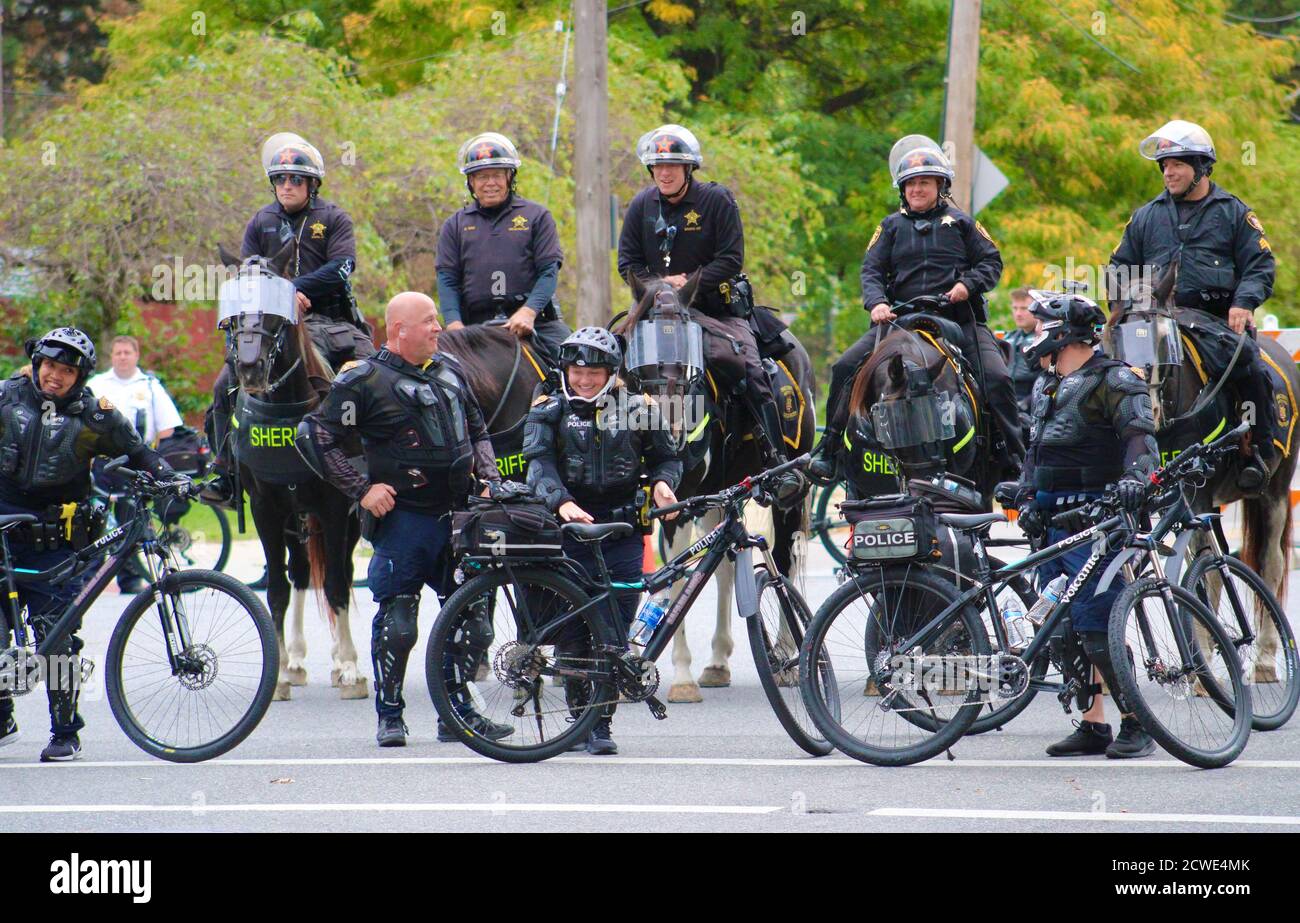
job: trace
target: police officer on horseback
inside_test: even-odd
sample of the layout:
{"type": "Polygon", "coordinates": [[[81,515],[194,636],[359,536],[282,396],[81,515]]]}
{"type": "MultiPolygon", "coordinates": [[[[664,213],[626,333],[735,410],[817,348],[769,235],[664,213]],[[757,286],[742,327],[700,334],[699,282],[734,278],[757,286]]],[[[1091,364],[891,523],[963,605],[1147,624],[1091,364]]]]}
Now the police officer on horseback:
{"type": "MultiPolygon", "coordinates": [[[[995,243],[979,223],[955,206],[948,197],[954,171],[942,151],[930,138],[911,134],[895,144],[889,161],[902,206],[878,225],[868,245],[861,268],[862,303],[876,326],[896,318],[890,306],[924,296],[945,296],[948,303],[947,318],[963,325],[968,341],[962,348],[997,424],[1003,447],[992,446],[995,457],[1005,459],[1008,471],[1017,471],[1024,452],[1015,394],[1005,359],[986,323],[984,295],[995,287],[1002,273],[1002,261],[995,243]]],[[[879,340],[879,330],[869,330],[833,365],[827,405],[827,427],[809,473],[823,480],[836,476],[838,455],[848,417],[848,393],[851,380],[879,340]]]]}
{"type": "MultiPolygon", "coordinates": [[[[134,426],[105,398],[97,398],[84,385],[97,360],[91,339],[78,328],[60,327],[25,345],[32,365],[0,384],[0,514],[34,513],[40,520],[15,527],[7,536],[14,566],[38,571],[55,567],[97,539],[104,522],[103,513],[85,502],[91,491],[90,463],[95,456],[128,456],[132,466],[165,481],[176,477],[169,465],[143,442],[134,426]]],[[[40,757],[43,762],[76,760],[82,755],[79,734],[85,723],[78,712],[81,669],[78,656],[84,642],[73,633],[50,656],[65,658],[59,670],[47,663],[47,688],[52,737],[40,757]]],[[[41,643],[65,607],[79,592],[86,578],[78,576],[59,583],[25,582],[18,584],[18,605],[26,605],[37,643],[41,643]]],[[[0,748],[18,739],[12,700],[7,693],[0,695],[0,748]]],[[[9,646],[10,627],[5,611],[0,608],[0,650],[9,646]]]]}
{"type": "MultiPolygon", "coordinates": [[[[346,364],[322,404],[299,424],[297,447],[312,470],[357,502],[365,515],[363,533],[375,547],[368,571],[370,589],[379,607],[372,626],[372,656],[376,679],[377,741],[381,747],[404,746],[408,730],[403,721],[403,683],[409,654],[416,641],[420,590],[427,583],[443,601],[452,590],[450,509],[461,506],[475,484],[499,480],[493,452],[480,409],[454,358],[436,351],[440,327],[433,300],[420,293],[404,292],[389,301],[386,318],[387,344],[372,358],[346,364]],[[359,451],[366,459],[366,475],[347,460],[359,451]]],[[[468,711],[463,717],[472,730],[496,740],[514,731],[468,711]]],[[[439,740],[456,739],[440,725],[439,740]]]]}
{"type": "Polygon", "coordinates": [[[563,256],[555,222],[547,207],[516,194],[516,176],[522,160],[510,140],[493,131],[472,136],[459,150],[458,163],[473,202],[454,213],[443,224],[438,241],[436,269],[438,297],[448,329],[504,317],[506,327],[520,339],[530,336],[552,363],[560,344],[570,331],[560,314],[554,297],[563,256]]]}
{"type": "MultiPolygon", "coordinates": [[[[310,337],[331,366],[338,369],[344,362],[374,356],[373,331],[360,312],[349,281],[355,266],[355,242],[351,217],[339,206],[318,196],[326,167],[318,150],[295,133],[279,133],[267,139],[262,150],[263,166],[276,199],[259,210],[247,224],[241,248],[241,258],[277,256],[286,246],[293,246],[288,268],[294,288],[297,311],[305,317],[310,337]]],[[[214,477],[200,495],[205,502],[228,508],[233,504],[232,462],[226,436],[234,402],[232,375],[228,364],[224,366],[213,388],[212,437],[216,451],[213,463],[214,477]]]]}
{"type": "Polygon", "coordinates": [[[1201,342],[1207,375],[1222,376],[1238,343],[1216,349],[1210,332],[1198,337],[1197,324],[1230,328],[1239,339],[1240,353],[1226,378],[1254,409],[1246,463],[1239,474],[1238,486],[1248,493],[1258,493],[1268,483],[1270,462],[1275,458],[1271,387],[1255,336],[1253,313],[1272,293],[1276,263],[1261,223],[1249,206],[1209,180],[1217,158],[1211,137],[1200,125],[1174,119],[1143,140],[1138,148],[1143,157],[1156,161],[1164,177],[1165,191],[1133,213],[1111,258],[1111,286],[1145,267],[1151,267],[1157,279],[1176,263],[1176,283],[1172,296],[1193,339],[1201,342]]]}
{"type": "MultiPolygon", "coordinates": [[[[1113,484],[1120,502],[1135,513],[1142,505],[1147,477],[1158,465],[1158,452],[1150,398],[1144,380],[1126,365],[1095,350],[1105,316],[1095,303],[1079,295],[1036,292],[1031,310],[1041,323],[1036,338],[1022,349],[1029,363],[1048,369],[1035,383],[1031,398],[1030,446],[1015,496],[1019,509],[1019,523],[1028,535],[1056,543],[1071,533],[1057,528],[1043,529],[1051,517],[1092,501],[1113,484]]],[[[1072,600],[1063,650],[1081,650],[1087,662],[1099,670],[1113,696],[1120,696],[1110,658],[1107,631],[1109,613],[1122,588],[1115,586],[1095,595],[1099,578],[1112,558],[1106,558],[1072,600]]],[[[1111,758],[1137,758],[1154,752],[1154,742],[1143,730],[1126,703],[1116,698],[1123,717],[1117,738],[1105,722],[1101,695],[1094,695],[1074,733],[1046,749],[1049,756],[1104,755],[1111,758]]],[[[1039,568],[1039,583],[1042,588],[1062,573],[1072,580],[1091,555],[1091,543],[1085,543],[1039,568]]],[[[1091,686],[1094,675],[1079,678],[1091,686]]]]}
{"type": "Polygon", "coordinates": [[[739,208],[730,190],[715,182],[696,182],[693,173],[704,164],[700,146],[692,131],[670,123],[641,136],[636,154],[655,182],[632,198],[625,215],[618,246],[618,269],[622,278],[643,284],[660,277],[681,291],[697,273],[691,315],[705,329],[711,370],[739,397],[753,419],[755,435],[766,467],[782,462],[783,434],[780,415],[749,318],[754,309],[748,293],[748,281],[743,279],[744,235],[739,208]]]}
{"type": "MultiPolygon", "coordinates": [[[[654,421],[649,398],[625,390],[616,375],[623,358],[619,341],[606,328],[584,326],[565,340],[560,349],[561,387],[557,393],[539,395],[527,419],[524,452],[528,462],[527,483],[563,521],[585,523],[625,522],[641,525],[639,494],[642,477],[647,477],[656,507],[678,502],[674,493],[684,466],[674,451],[666,429],[654,421]]],[[[601,542],[601,551],[612,580],[636,583],[642,575],[643,536],[639,527],[629,536],[601,542]]],[[[611,705],[595,726],[585,748],[593,754],[614,754],[618,750],[610,735],[611,705]]],[[[566,535],[563,549],[595,578],[599,575],[592,546],[566,535]]],[[[619,599],[624,636],[636,615],[637,593],[623,593],[619,599]]]]}

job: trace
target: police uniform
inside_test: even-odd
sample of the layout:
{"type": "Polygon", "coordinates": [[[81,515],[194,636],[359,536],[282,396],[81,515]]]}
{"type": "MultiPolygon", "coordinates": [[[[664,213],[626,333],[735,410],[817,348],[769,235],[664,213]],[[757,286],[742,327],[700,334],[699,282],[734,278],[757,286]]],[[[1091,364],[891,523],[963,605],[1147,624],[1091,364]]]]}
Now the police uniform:
{"type": "MultiPolygon", "coordinates": [[[[1024,451],[1015,396],[1006,362],[992,332],[987,328],[983,295],[996,286],[1002,273],[1002,261],[995,243],[979,223],[943,197],[935,207],[923,213],[914,213],[904,207],[884,219],[877,227],[867,247],[861,270],[861,287],[864,309],[869,312],[877,303],[899,304],[921,296],[941,296],[961,281],[969,291],[968,301],[949,305],[943,315],[962,324],[968,336],[963,352],[979,380],[978,369],[983,368],[984,398],[1006,442],[1009,460],[1023,457],[1024,451]]],[[[880,333],[871,328],[833,365],[828,400],[830,427],[841,433],[848,417],[847,391],[852,378],[877,343],[880,333]]]]}
{"type": "Polygon", "coordinates": [[[463,504],[476,476],[481,482],[498,478],[492,446],[479,407],[453,356],[437,354],[420,368],[384,348],[373,357],[344,367],[323,403],[300,423],[298,447],[310,467],[356,502],[375,484],[388,484],[396,490],[395,508],[379,519],[370,538],[375,550],[368,569],[369,587],[379,607],[372,626],[372,655],[376,679],[376,707],[381,718],[402,716],[402,685],[408,657],[416,639],[419,593],[428,584],[443,601],[451,591],[450,510],[463,504]],[[348,449],[358,440],[369,472],[364,476],[348,460],[348,449]]]}
{"type": "Polygon", "coordinates": [[[1036,363],[1032,366],[1026,359],[1021,349],[1035,337],[1033,332],[1016,328],[1006,334],[1003,340],[1010,352],[1009,372],[1012,380],[1018,405],[1027,411],[1034,385],[1042,373],[1036,363]]]}
{"type": "MultiPolygon", "coordinates": [[[[1151,267],[1154,279],[1161,279],[1172,262],[1178,261],[1177,282],[1172,299],[1179,308],[1196,309],[1226,324],[1230,306],[1254,310],[1271,296],[1275,273],[1275,260],[1261,223],[1248,205],[1211,182],[1207,196],[1194,202],[1175,200],[1167,190],[1134,212],[1109,262],[1113,280],[1127,273],[1131,281],[1142,267],[1151,267]]],[[[1251,326],[1229,380],[1243,398],[1264,411],[1255,414],[1253,444],[1265,446],[1264,455],[1272,454],[1273,431],[1269,377],[1251,326]]],[[[1219,356],[1223,350],[1203,349],[1208,374],[1221,375],[1231,354],[1219,356]]],[[[1196,331],[1189,324],[1189,332],[1195,339],[1196,331]]]]}
{"type": "MultiPolygon", "coordinates": [[[[39,392],[30,374],[18,373],[0,384],[0,514],[31,513],[41,517],[41,522],[17,527],[6,535],[15,567],[44,571],[61,563],[95,539],[102,520],[83,504],[91,491],[90,465],[93,457],[128,455],[133,468],[147,470],[160,479],[170,478],[174,472],[160,456],[144,444],[134,426],[105,398],[99,399],[79,385],[67,397],[54,400],[39,392]]],[[[58,583],[22,582],[17,585],[20,606],[26,605],[37,644],[41,644],[62,611],[79,592],[87,579],[83,576],[58,583]]],[[[79,694],[79,669],[74,658],[67,683],[46,683],[53,737],[75,736],[85,725],[77,709],[79,694]]],[[[51,650],[49,655],[75,657],[83,647],[78,624],[58,649],[51,650]]],[[[0,729],[13,713],[12,699],[0,695],[0,729]]],[[[10,625],[0,610],[0,648],[9,646],[10,625]]]]}
{"type": "Polygon", "coordinates": [[[691,178],[682,199],[672,204],[661,196],[657,186],[646,187],[633,198],[625,215],[618,246],[618,271],[623,278],[635,277],[642,284],[670,275],[699,273],[691,315],[709,334],[706,340],[710,368],[731,391],[743,394],[753,416],[770,441],[774,452],[780,453],[782,433],[771,384],[761,362],[755,337],[747,318],[732,316],[720,288],[743,270],[744,239],[739,207],[729,189],[715,182],[702,183],[691,178]]]}
{"type": "Polygon", "coordinates": [[[508,317],[521,307],[528,307],[535,312],[534,339],[553,359],[560,343],[571,332],[559,315],[554,296],[563,255],[554,218],[544,206],[512,193],[507,201],[489,209],[475,201],[454,213],[442,225],[437,250],[438,298],[445,322],[460,321],[468,325],[486,322],[500,315],[508,317]]]}
{"type": "MultiPolygon", "coordinates": [[[[1158,453],[1151,403],[1145,380],[1123,363],[1097,353],[1076,371],[1061,378],[1045,372],[1036,382],[1031,397],[1030,445],[1020,484],[1022,494],[1033,493],[1034,505],[1046,518],[1099,497],[1106,486],[1129,474],[1144,478],[1157,467],[1158,453]]],[[[1104,562],[1075,598],[1069,612],[1075,630],[1105,632],[1111,608],[1121,589],[1117,584],[1101,595],[1092,595],[1105,566],[1104,562]]],[[[1074,577],[1091,554],[1091,545],[1086,543],[1039,567],[1040,586],[1044,586],[1061,573],[1074,577]]],[[[1053,528],[1046,537],[1050,544],[1066,538],[1069,533],[1053,528]]]]}

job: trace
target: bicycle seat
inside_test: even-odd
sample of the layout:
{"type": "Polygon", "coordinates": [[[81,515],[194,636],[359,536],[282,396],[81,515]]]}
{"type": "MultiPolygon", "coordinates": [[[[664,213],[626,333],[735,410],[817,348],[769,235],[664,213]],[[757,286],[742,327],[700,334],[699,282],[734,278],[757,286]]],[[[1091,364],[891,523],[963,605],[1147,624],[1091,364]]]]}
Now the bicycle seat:
{"type": "Polygon", "coordinates": [[[562,532],[580,542],[594,542],[601,541],[607,538],[622,538],[632,534],[633,528],[631,524],[623,522],[586,524],[580,523],[567,523],[562,525],[562,532]]]}
{"type": "Polygon", "coordinates": [[[35,522],[40,518],[33,514],[22,513],[16,514],[8,514],[0,515],[0,531],[6,530],[14,526],[25,523],[35,522]]]}
{"type": "Polygon", "coordinates": [[[994,523],[1007,522],[1007,517],[1001,513],[957,514],[940,513],[937,517],[940,522],[961,531],[969,531],[985,527],[994,523]]]}

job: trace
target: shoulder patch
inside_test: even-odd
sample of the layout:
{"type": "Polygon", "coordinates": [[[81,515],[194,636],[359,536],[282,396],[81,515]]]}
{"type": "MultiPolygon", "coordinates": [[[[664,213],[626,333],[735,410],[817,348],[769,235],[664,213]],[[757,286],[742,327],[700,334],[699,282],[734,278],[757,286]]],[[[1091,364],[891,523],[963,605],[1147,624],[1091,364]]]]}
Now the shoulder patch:
{"type": "Polygon", "coordinates": [[[360,364],[360,360],[349,360],[339,369],[338,374],[340,375],[347,372],[360,364]]]}
{"type": "Polygon", "coordinates": [[[1246,214],[1245,219],[1248,225],[1249,225],[1262,235],[1265,232],[1261,222],[1253,211],[1248,211],[1246,214]]]}
{"type": "Polygon", "coordinates": [[[987,231],[977,219],[974,223],[976,231],[996,247],[996,243],[987,231]]]}
{"type": "Polygon", "coordinates": [[[875,229],[866,250],[870,250],[875,244],[881,235],[883,224],[878,224],[875,229]]]}
{"type": "Polygon", "coordinates": [[[1127,366],[1127,370],[1140,379],[1145,381],[1146,376],[1144,370],[1131,366],[1127,366]]]}
{"type": "Polygon", "coordinates": [[[355,379],[366,377],[372,370],[371,362],[364,360],[353,360],[346,363],[335,377],[334,382],[345,384],[355,379]]]}
{"type": "Polygon", "coordinates": [[[114,410],[115,408],[111,401],[106,397],[100,397],[98,401],[98,407],[102,410],[106,412],[114,410]]]}
{"type": "Polygon", "coordinates": [[[540,394],[533,400],[532,406],[535,407],[546,404],[552,398],[547,394],[540,394]]]}

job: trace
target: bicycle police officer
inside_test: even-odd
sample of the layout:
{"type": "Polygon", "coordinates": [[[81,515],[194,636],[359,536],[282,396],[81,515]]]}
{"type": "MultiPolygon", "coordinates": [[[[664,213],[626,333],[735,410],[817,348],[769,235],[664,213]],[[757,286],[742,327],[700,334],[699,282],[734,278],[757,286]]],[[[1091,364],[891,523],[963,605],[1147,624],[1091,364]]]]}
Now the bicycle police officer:
{"type": "Polygon", "coordinates": [[[554,363],[559,345],[570,331],[561,318],[554,297],[563,256],[555,222],[547,207],[516,194],[516,177],[521,160],[513,144],[501,134],[486,131],[468,140],[461,148],[457,160],[473,202],[457,211],[444,222],[439,236],[436,265],[438,297],[448,329],[490,321],[499,314],[506,315],[506,327],[519,338],[531,336],[548,361],[554,363]]]}
{"type": "MultiPolygon", "coordinates": [[[[373,331],[361,314],[351,288],[350,277],[355,268],[355,239],[351,217],[339,206],[318,196],[326,165],[318,150],[295,133],[280,133],[267,139],[262,150],[264,168],[276,198],[257,212],[247,224],[241,248],[241,259],[258,256],[270,259],[291,243],[293,252],[288,266],[299,313],[303,315],[310,337],[332,368],[339,368],[344,362],[374,356],[373,331]]],[[[233,501],[232,462],[226,434],[235,399],[232,372],[227,362],[214,383],[212,412],[213,478],[205,487],[201,499],[214,505],[231,509],[233,501]]]]}
{"type": "Polygon", "coordinates": [[[698,272],[691,317],[707,331],[706,344],[710,368],[740,399],[753,421],[754,433],[766,468],[784,461],[781,416],[748,318],[754,307],[744,299],[731,298],[744,264],[744,234],[739,208],[730,190],[716,182],[696,182],[694,172],[704,164],[700,145],[693,133],[680,125],[667,124],[644,134],[637,144],[637,155],[654,182],[637,194],[628,206],[618,244],[618,271],[623,278],[644,283],[660,277],[679,290],[698,272]]]}
{"type": "MultiPolygon", "coordinates": [[[[1123,362],[1105,357],[1094,348],[1105,316],[1095,303],[1078,295],[1038,293],[1030,309],[1041,323],[1036,338],[1023,350],[1028,361],[1048,369],[1035,384],[1031,399],[1030,447],[1017,492],[1020,525],[1030,536],[1042,536],[1048,518],[1096,499],[1113,482],[1120,502],[1133,513],[1140,509],[1148,476],[1155,469],[1159,458],[1150,398],[1144,380],[1123,362]]],[[[1088,661],[1100,672],[1123,715],[1117,738],[1105,722],[1102,696],[1096,694],[1073,734],[1047,748],[1048,756],[1105,755],[1111,759],[1149,756],[1155,745],[1122,699],[1110,659],[1107,630],[1110,611],[1122,588],[1117,585],[1102,593],[1093,593],[1112,555],[1101,562],[1070,604],[1065,644],[1080,646],[1088,661]]],[[[1089,542],[1039,567],[1040,588],[1063,573],[1072,580],[1093,552],[1089,542]]],[[[1053,527],[1045,536],[1053,544],[1071,533],[1053,527]]]]}
{"type": "MultiPolygon", "coordinates": [[[[1152,266],[1158,279],[1172,262],[1177,264],[1177,282],[1173,295],[1176,306],[1201,312],[1197,317],[1230,328],[1241,340],[1241,354],[1227,375],[1240,397],[1254,406],[1249,449],[1243,452],[1246,463],[1239,473],[1238,486],[1248,493],[1259,493],[1268,482],[1270,462],[1275,458],[1272,394],[1267,370],[1255,337],[1253,311],[1272,295],[1276,262],[1259,220],[1247,205],[1209,180],[1216,158],[1212,138],[1197,124],[1174,119],[1143,140],[1138,148],[1143,157],[1156,161],[1164,177],[1166,191],[1134,212],[1110,261],[1113,286],[1115,272],[1131,274],[1137,267],[1152,266]]],[[[1207,375],[1222,376],[1236,343],[1216,350],[1201,341],[1207,375]]],[[[1196,330],[1188,328],[1194,339],[1200,340],[1196,330]]]]}
{"type": "MultiPolygon", "coordinates": [[[[646,396],[625,390],[616,374],[622,360],[622,349],[614,335],[601,327],[582,327],[564,341],[560,349],[561,391],[538,396],[528,417],[525,432],[524,456],[528,460],[527,483],[564,522],[594,523],[619,522],[639,523],[638,487],[643,474],[648,476],[655,506],[664,506],[677,502],[674,491],[681,478],[683,465],[673,450],[666,429],[655,424],[646,396]]],[[[639,529],[627,537],[601,542],[601,551],[612,580],[634,582],[642,575],[643,539],[639,529]]],[[[610,706],[594,727],[586,747],[591,754],[618,753],[609,733],[614,707],[610,706]]],[[[564,537],[564,552],[579,562],[595,580],[598,574],[591,545],[564,537]]],[[[621,630],[625,636],[636,614],[637,594],[620,594],[621,630]]]]}
{"type": "MultiPolygon", "coordinates": [[[[91,490],[90,464],[93,457],[128,455],[132,466],[164,481],[176,477],[169,465],[143,442],[135,427],[105,398],[96,399],[84,386],[97,361],[93,343],[83,331],[62,326],[25,345],[32,367],[10,377],[0,387],[0,514],[31,513],[40,517],[40,521],[19,526],[7,533],[14,565],[43,571],[63,562],[96,539],[104,518],[84,503],[91,490]]],[[[85,725],[78,711],[81,665],[78,655],[84,644],[74,631],[50,656],[61,662],[45,664],[52,737],[40,756],[43,762],[76,760],[82,755],[79,732],[85,725]]],[[[26,606],[38,645],[86,580],[82,577],[55,584],[36,582],[18,584],[18,606],[26,606]]],[[[18,739],[12,699],[0,692],[0,747],[18,739]]],[[[0,608],[0,649],[9,647],[10,624],[0,608]]]]}
{"type": "MultiPolygon", "coordinates": [[[[409,654],[415,643],[421,587],[428,584],[443,601],[451,591],[450,510],[463,504],[476,478],[480,483],[499,479],[492,448],[480,409],[454,358],[436,351],[440,327],[433,300],[421,293],[403,291],[389,302],[386,313],[387,343],[374,357],[347,364],[335,379],[324,403],[301,422],[296,443],[305,461],[317,474],[357,501],[370,521],[363,532],[375,547],[368,571],[369,587],[379,607],[372,626],[372,659],[376,677],[377,741],[381,747],[404,746],[408,730],[401,717],[405,706],[402,689],[409,654]],[[347,459],[358,439],[368,465],[364,476],[347,459]]],[[[466,723],[476,732],[496,740],[514,731],[467,711],[466,723]]],[[[456,740],[440,726],[439,739],[456,740]]]]}
{"type": "MultiPolygon", "coordinates": [[[[1006,448],[991,447],[996,457],[1004,458],[1007,471],[1018,471],[1024,448],[1014,391],[1004,356],[986,323],[984,295],[995,287],[1002,273],[1002,258],[993,240],[978,222],[954,205],[948,197],[954,172],[937,143],[921,135],[910,135],[895,143],[889,162],[902,207],[879,223],[867,246],[861,269],[862,300],[874,326],[896,318],[890,306],[924,296],[946,295],[949,305],[943,314],[961,324],[971,341],[963,345],[963,352],[975,375],[1006,448]]],[[[820,480],[834,477],[848,415],[848,383],[879,341],[879,330],[870,329],[833,364],[827,406],[827,427],[809,473],[820,480]]]]}

